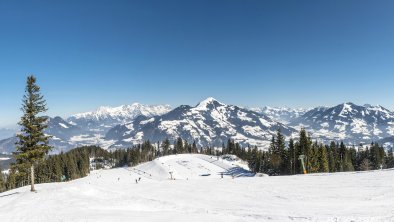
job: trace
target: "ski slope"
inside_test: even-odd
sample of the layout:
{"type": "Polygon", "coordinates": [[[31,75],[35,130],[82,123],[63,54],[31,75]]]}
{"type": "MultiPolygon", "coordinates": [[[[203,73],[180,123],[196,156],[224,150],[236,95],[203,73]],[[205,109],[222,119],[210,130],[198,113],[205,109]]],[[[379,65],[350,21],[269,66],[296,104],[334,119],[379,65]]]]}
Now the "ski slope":
{"type": "Polygon", "coordinates": [[[0,194],[0,221],[149,221],[288,221],[394,221],[394,170],[363,172],[306,175],[275,177],[255,177],[243,169],[244,164],[237,161],[228,161],[204,155],[190,155],[186,154],[163,157],[136,167],[94,171],[88,177],[65,183],[57,183],[37,185],[37,193],[30,193],[28,186],[0,194]],[[175,179],[170,180],[170,171],[175,179]],[[140,179],[138,184],[134,181],[140,179]]]}

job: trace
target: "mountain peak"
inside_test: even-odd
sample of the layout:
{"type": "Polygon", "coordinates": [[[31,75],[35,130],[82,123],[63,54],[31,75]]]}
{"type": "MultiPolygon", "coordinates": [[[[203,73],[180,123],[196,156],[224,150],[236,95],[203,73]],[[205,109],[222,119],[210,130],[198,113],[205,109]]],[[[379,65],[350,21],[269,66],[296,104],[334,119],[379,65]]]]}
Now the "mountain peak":
{"type": "Polygon", "coordinates": [[[213,97],[209,97],[199,103],[197,106],[198,107],[207,107],[207,106],[212,104],[215,105],[224,105],[224,104],[218,101],[214,98],[213,97]]]}
{"type": "Polygon", "coordinates": [[[340,105],[344,106],[356,106],[354,103],[350,102],[345,102],[340,105]]]}

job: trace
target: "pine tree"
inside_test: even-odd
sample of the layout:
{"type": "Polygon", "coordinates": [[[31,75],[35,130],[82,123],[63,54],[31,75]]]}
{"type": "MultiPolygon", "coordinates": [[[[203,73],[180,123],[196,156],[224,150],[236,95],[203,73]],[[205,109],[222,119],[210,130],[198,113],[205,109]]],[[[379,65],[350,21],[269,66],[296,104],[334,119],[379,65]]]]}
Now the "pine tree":
{"type": "Polygon", "coordinates": [[[371,144],[370,153],[370,159],[372,163],[374,169],[379,169],[382,167],[384,158],[384,149],[381,147],[379,147],[378,143],[373,143],[371,144]]]}
{"type": "Polygon", "coordinates": [[[387,168],[394,168],[394,161],[393,148],[390,148],[388,152],[386,162],[387,168]]]}
{"type": "Polygon", "coordinates": [[[279,170],[280,174],[288,174],[288,158],[287,153],[285,149],[285,139],[283,135],[282,134],[280,129],[277,130],[276,140],[277,154],[279,155],[280,161],[279,170]]]}
{"type": "Polygon", "coordinates": [[[278,175],[280,170],[279,169],[282,161],[281,160],[281,159],[275,136],[273,135],[271,140],[270,147],[268,151],[269,155],[270,168],[268,173],[271,175],[278,175]]]}
{"type": "Polygon", "coordinates": [[[194,153],[198,153],[198,149],[196,143],[196,142],[194,139],[192,146],[192,152],[194,153]]]}
{"type": "Polygon", "coordinates": [[[168,155],[170,154],[169,150],[170,146],[170,140],[169,142],[168,138],[166,138],[161,145],[161,146],[163,150],[163,155],[168,155]]]}
{"type": "MultiPolygon", "coordinates": [[[[305,155],[306,159],[305,162],[305,166],[308,173],[310,169],[309,159],[311,158],[309,156],[312,143],[310,138],[307,134],[304,128],[302,128],[300,132],[299,147],[299,155],[305,155]]],[[[302,166],[303,165],[299,164],[299,172],[303,172],[302,166]]],[[[298,160],[298,157],[297,158],[298,160]]]]}
{"type": "Polygon", "coordinates": [[[319,157],[320,167],[320,172],[329,172],[329,163],[327,151],[327,147],[321,144],[319,149],[320,153],[319,157]]]}
{"type": "Polygon", "coordinates": [[[4,176],[0,167],[0,193],[5,191],[6,190],[6,186],[4,176]]]}
{"type": "Polygon", "coordinates": [[[15,174],[14,169],[11,168],[11,170],[8,176],[6,183],[6,189],[9,190],[16,188],[16,172],[15,174]]]}
{"type": "Polygon", "coordinates": [[[329,151],[328,150],[329,156],[329,172],[334,172],[338,171],[336,169],[336,162],[337,164],[336,156],[337,158],[336,146],[335,142],[332,141],[330,144],[330,145],[328,149],[329,151]]]}
{"type": "Polygon", "coordinates": [[[233,140],[229,139],[228,140],[227,145],[226,154],[233,154],[233,151],[235,147],[234,142],[233,140]]]}
{"type": "Polygon", "coordinates": [[[184,149],[183,142],[182,138],[179,137],[176,142],[176,150],[178,154],[180,154],[184,152],[184,149]]]}
{"type": "Polygon", "coordinates": [[[338,153],[338,163],[339,161],[338,168],[339,166],[338,170],[339,172],[343,172],[345,170],[346,152],[346,147],[342,141],[339,146],[338,153]]]}
{"type": "Polygon", "coordinates": [[[295,164],[297,160],[296,155],[296,151],[293,138],[290,138],[288,152],[290,168],[289,167],[290,173],[291,174],[295,174],[295,164]]]}
{"type": "Polygon", "coordinates": [[[307,155],[308,157],[308,163],[307,165],[310,173],[315,173],[319,172],[320,166],[319,160],[319,156],[318,145],[316,141],[315,143],[313,143],[311,147],[308,151],[307,155]]]}
{"type": "Polygon", "coordinates": [[[30,75],[27,79],[27,84],[24,97],[23,98],[23,105],[21,109],[23,111],[23,115],[19,124],[21,127],[21,132],[18,136],[18,141],[16,144],[16,152],[14,152],[18,169],[20,170],[30,168],[31,190],[33,192],[35,191],[34,184],[35,181],[34,176],[34,167],[43,160],[45,156],[51,149],[48,141],[50,137],[45,135],[43,130],[47,128],[47,117],[39,116],[39,114],[47,111],[46,102],[40,92],[40,87],[36,83],[36,78],[30,75]]]}

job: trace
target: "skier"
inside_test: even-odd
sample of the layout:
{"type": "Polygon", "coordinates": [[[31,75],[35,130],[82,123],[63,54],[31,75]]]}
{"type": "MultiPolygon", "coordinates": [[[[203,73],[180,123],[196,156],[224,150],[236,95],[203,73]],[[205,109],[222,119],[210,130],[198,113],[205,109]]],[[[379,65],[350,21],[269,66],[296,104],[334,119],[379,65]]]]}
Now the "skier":
{"type": "Polygon", "coordinates": [[[139,177],[138,181],[142,180],[141,179],[141,177],[139,177]]]}
{"type": "Polygon", "coordinates": [[[135,180],[136,184],[138,184],[138,180],[136,178],[135,180]]]}

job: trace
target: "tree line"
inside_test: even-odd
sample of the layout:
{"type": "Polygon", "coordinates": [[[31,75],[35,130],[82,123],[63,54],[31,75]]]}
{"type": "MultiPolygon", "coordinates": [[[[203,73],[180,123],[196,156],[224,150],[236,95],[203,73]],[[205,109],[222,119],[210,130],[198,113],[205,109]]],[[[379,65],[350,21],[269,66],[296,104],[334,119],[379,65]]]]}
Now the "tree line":
{"type": "Polygon", "coordinates": [[[383,147],[376,143],[372,143],[368,146],[347,146],[342,142],[331,142],[329,145],[311,141],[313,140],[309,137],[305,129],[301,129],[298,140],[291,139],[286,146],[284,137],[278,129],[276,135],[272,137],[269,149],[265,151],[258,150],[257,147],[240,153],[234,153],[242,158],[248,160],[249,166],[252,171],[266,173],[272,175],[284,175],[299,174],[303,173],[303,167],[300,158],[301,154],[304,158],[304,166],[307,173],[341,172],[352,171],[357,171],[374,170],[394,167],[393,148],[386,152],[383,147]]]}
{"type": "MultiPolygon", "coordinates": [[[[63,182],[72,180],[84,177],[88,175],[92,169],[98,169],[102,168],[107,164],[111,165],[111,153],[96,146],[90,146],[88,147],[82,147],[73,149],[66,153],[62,153],[55,155],[49,155],[42,161],[35,165],[34,178],[34,183],[40,183],[63,182]]],[[[29,168],[25,168],[15,163],[13,163],[8,173],[0,175],[0,192],[28,185],[31,183],[31,178],[29,168]]]]}
{"type": "MultiPolygon", "coordinates": [[[[392,148],[387,152],[375,142],[367,147],[346,147],[343,142],[339,143],[332,142],[328,145],[314,143],[303,128],[297,140],[292,139],[286,144],[285,139],[279,130],[272,138],[269,149],[265,151],[250,146],[244,147],[230,139],[219,148],[197,146],[194,140],[192,144],[179,137],[171,143],[169,139],[153,144],[149,141],[131,147],[127,149],[120,149],[108,151],[96,146],[89,146],[76,148],[68,152],[55,155],[49,155],[42,161],[35,166],[34,178],[36,183],[64,182],[87,176],[91,170],[116,167],[133,166],[164,156],[177,154],[196,153],[218,156],[228,154],[235,155],[248,162],[251,171],[265,173],[271,175],[283,175],[302,174],[303,170],[299,156],[305,155],[305,168],[308,173],[331,172],[360,171],[394,167],[394,160],[392,148]]],[[[0,175],[0,192],[31,184],[29,168],[22,168],[17,164],[13,164],[9,173],[0,175]]]]}

